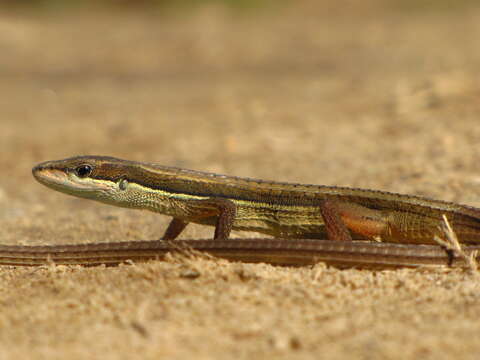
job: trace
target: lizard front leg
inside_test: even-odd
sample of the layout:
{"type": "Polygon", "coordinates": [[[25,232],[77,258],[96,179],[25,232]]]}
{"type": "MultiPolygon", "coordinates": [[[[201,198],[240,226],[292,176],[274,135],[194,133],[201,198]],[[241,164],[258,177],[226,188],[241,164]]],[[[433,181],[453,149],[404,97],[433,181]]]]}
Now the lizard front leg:
{"type": "MultiPolygon", "coordinates": [[[[214,240],[227,240],[233,227],[233,225],[237,211],[236,205],[230,200],[222,198],[207,198],[209,199],[195,200],[189,200],[186,210],[190,221],[197,220],[202,218],[216,216],[217,218],[215,226],[214,240]]],[[[189,223],[189,221],[174,217],[165,232],[162,238],[164,240],[172,240],[176,239],[189,223]]]]}

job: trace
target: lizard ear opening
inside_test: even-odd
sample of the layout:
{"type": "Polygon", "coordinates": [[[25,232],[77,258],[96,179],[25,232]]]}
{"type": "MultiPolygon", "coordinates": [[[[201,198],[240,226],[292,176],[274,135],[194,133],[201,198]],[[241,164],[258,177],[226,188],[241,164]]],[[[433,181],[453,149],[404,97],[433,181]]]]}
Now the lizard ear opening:
{"type": "Polygon", "coordinates": [[[119,182],[119,189],[123,191],[127,189],[128,185],[128,180],[126,179],[121,179],[119,182]]]}

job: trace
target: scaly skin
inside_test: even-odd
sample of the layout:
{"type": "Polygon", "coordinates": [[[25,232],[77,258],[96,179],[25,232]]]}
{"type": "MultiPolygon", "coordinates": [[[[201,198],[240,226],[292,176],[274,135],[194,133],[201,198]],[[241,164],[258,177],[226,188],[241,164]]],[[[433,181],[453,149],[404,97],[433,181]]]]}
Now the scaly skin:
{"type": "Polygon", "coordinates": [[[446,215],[461,243],[480,243],[480,210],[472,207],[414,196],[397,194],[379,191],[330,186],[308,185],[267,181],[221,175],[99,156],[82,156],[61,160],[41,163],[33,169],[33,174],[38,181],[51,188],[75,196],[92,199],[117,206],[149,210],[171,216],[175,219],[163,239],[175,239],[189,222],[216,226],[216,239],[227,239],[231,229],[253,231],[282,238],[334,239],[339,240],[372,239],[390,242],[425,244],[435,244],[433,236],[442,234],[438,227],[443,223],[442,215],[446,215]],[[78,173],[88,168],[88,173],[78,173]]]}
{"type": "MultiPolygon", "coordinates": [[[[283,183],[226,176],[98,156],[84,156],[39,164],[32,171],[38,181],[51,188],[72,195],[123,207],[144,209],[172,216],[172,221],[161,240],[53,246],[0,246],[0,265],[41,265],[52,261],[59,264],[110,265],[130,260],[139,261],[163,258],[166,252],[189,249],[198,250],[228,259],[252,262],[267,262],[280,265],[309,265],[320,261],[343,266],[378,267],[458,264],[462,257],[437,245],[430,245],[435,235],[444,237],[443,230],[439,229],[445,214],[461,243],[474,244],[480,242],[480,210],[464,205],[412,196],[369,190],[324,186],[283,183]],[[174,240],[189,222],[215,226],[214,240],[174,240]],[[276,236],[283,239],[242,239],[228,240],[231,229],[249,230],[276,236]]],[[[470,255],[479,250],[480,245],[465,245],[463,256],[470,255]]]]}

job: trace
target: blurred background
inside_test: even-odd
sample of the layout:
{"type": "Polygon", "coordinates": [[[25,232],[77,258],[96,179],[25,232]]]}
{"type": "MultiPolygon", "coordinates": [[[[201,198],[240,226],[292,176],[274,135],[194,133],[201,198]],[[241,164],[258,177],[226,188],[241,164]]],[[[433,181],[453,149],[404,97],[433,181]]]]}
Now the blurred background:
{"type": "MultiPolygon", "coordinates": [[[[297,182],[372,188],[427,196],[480,206],[480,5],[478,1],[378,0],[349,1],[305,0],[118,1],[31,0],[0,2],[0,244],[53,244],[148,239],[158,239],[170,220],[164,216],[103,205],[55,193],[35,182],[30,171],[37,162],[85,154],[106,155],[234,175],[297,182]]],[[[480,350],[474,333],[478,333],[478,278],[446,271],[345,272],[323,267],[288,269],[197,260],[109,268],[50,267],[37,270],[1,268],[0,275],[0,358],[58,357],[119,359],[135,350],[138,357],[211,358],[217,353],[235,358],[312,358],[312,354],[324,354],[328,359],[363,358],[475,358],[480,350]]],[[[181,237],[212,237],[212,228],[190,225],[181,237]]]]}
{"type": "Polygon", "coordinates": [[[0,167],[13,176],[1,178],[0,187],[10,197],[26,200],[32,196],[30,186],[45,197],[31,178],[30,169],[36,162],[82,154],[98,154],[237,175],[290,181],[372,187],[475,203],[479,195],[468,186],[477,184],[478,144],[480,129],[478,125],[480,46],[480,7],[476,1],[292,1],[285,0],[83,1],[66,0],[4,1],[0,5],[0,167]]]}

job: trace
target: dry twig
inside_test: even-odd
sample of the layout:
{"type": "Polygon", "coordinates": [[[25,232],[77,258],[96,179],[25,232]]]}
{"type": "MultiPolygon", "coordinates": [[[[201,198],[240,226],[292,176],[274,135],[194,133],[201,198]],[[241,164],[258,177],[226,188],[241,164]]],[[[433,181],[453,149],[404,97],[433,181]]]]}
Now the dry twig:
{"type": "Polygon", "coordinates": [[[465,267],[469,269],[473,273],[477,273],[478,269],[476,258],[478,252],[477,250],[469,252],[470,253],[465,252],[460,243],[448,220],[447,216],[443,213],[443,222],[439,229],[445,234],[445,239],[444,239],[437,235],[434,236],[434,240],[440,245],[444,247],[447,250],[452,251],[455,256],[463,260],[465,267]]]}

